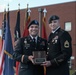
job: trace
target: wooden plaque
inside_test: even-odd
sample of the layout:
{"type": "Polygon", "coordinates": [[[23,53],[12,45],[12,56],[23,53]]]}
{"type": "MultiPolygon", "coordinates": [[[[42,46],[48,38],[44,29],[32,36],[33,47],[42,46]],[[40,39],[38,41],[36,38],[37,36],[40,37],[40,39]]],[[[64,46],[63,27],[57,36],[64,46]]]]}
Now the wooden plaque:
{"type": "Polygon", "coordinates": [[[34,61],[35,64],[41,64],[41,63],[46,61],[46,51],[33,51],[34,61]]]}

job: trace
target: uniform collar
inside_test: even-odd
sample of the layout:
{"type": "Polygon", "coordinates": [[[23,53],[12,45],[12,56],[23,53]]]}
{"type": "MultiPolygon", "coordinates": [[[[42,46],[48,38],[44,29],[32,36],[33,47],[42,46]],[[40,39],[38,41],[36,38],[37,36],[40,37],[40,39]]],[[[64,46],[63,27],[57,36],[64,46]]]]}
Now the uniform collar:
{"type": "Polygon", "coordinates": [[[34,37],[36,41],[37,43],[37,40],[38,36],[35,37],[31,36],[31,35],[29,36],[33,39],[34,37]]]}
{"type": "Polygon", "coordinates": [[[51,32],[54,33],[60,28],[60,27],[61,26],[57,27],[54,31],[51,32]]]}

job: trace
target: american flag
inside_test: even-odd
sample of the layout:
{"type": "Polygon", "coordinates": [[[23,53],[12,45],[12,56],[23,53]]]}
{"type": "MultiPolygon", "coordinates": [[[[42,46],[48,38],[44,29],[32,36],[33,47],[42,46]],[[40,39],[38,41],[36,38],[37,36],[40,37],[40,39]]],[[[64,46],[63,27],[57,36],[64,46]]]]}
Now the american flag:
{"type": "Polygon", "coordinates": [[[4,65],[4,45],[5,37],[6,25],[6,9],[4,13],[4,18],[2,24],[2,35],[0,43],[1,43],[0,46],[1,44],[0,49],[0,75],[3,75],[4,65]]]}

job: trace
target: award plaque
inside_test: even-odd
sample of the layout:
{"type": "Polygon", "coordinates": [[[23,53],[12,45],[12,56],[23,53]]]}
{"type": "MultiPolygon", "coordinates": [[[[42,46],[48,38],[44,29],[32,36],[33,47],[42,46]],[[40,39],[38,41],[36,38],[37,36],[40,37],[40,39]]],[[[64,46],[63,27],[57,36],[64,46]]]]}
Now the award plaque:
{"type": "Polygon", "coordinates": [[[34,61],[35,64],[41,64],[41,63],[46,61],[46,52],[44,51],[33,51],[34,61]]]}

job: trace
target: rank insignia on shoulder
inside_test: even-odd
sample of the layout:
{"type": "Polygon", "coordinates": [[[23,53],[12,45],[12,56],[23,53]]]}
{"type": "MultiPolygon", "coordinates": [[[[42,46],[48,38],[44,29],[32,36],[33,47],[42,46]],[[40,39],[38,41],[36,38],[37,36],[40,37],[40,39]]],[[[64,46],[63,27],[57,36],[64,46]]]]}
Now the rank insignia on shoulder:
{"type": "Polygon", "coordinates": [[[69,43],[67,39],[64,43],[64,47],[67,48],[69,48],[69,43]]]}

